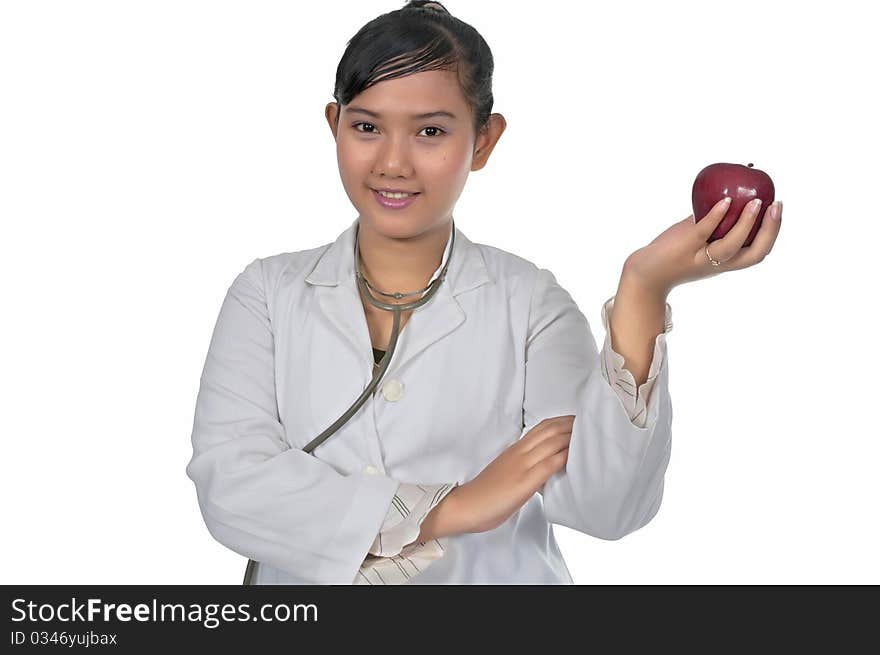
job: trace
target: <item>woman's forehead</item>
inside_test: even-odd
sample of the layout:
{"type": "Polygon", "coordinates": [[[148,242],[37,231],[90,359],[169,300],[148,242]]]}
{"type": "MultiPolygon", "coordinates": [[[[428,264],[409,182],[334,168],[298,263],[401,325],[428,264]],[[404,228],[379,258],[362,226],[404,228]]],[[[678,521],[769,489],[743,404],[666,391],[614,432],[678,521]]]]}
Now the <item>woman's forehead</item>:
{"type": "Polygon", "coordinates": [[[374,84],[354,97],[347,107],[351,110],[359,108],[367,111],[361,112],[375,117],[396,118],[404,120],[424,118],[424,114],[435,112],[449,112],[457,118],[463,117],[467,107],[459,86],[456,74],[452,71],[424,71],[400,77],[382,80],[374,84]]]}

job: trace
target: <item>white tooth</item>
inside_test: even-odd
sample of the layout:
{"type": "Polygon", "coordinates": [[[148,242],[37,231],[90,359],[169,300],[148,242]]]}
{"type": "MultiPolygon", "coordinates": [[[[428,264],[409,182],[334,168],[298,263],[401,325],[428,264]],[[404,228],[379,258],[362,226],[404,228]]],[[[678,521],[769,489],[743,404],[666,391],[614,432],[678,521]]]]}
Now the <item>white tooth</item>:
{"type": "Polygon", "coordinates": [[[380,194],[387,198],[400,199],[410,197],[411,194],[403,193],[388,193],[383,191],[379,191],[380,194]]]}

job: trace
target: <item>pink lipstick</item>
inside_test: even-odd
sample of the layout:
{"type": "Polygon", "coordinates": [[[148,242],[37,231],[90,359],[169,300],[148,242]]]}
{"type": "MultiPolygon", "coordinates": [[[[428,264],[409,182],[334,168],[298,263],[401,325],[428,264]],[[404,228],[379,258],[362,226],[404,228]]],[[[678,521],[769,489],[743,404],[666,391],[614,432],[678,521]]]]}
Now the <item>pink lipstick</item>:
{"type": "Polygon", "coordinates": [[[407,207],[414,202],[414,200],[421,194],[410,195],[409,197],[398,199],[384,197],[378,192],[372,189],[371,190],[378,203],[384,207],[394,209],[402,209],[407,207]]]}

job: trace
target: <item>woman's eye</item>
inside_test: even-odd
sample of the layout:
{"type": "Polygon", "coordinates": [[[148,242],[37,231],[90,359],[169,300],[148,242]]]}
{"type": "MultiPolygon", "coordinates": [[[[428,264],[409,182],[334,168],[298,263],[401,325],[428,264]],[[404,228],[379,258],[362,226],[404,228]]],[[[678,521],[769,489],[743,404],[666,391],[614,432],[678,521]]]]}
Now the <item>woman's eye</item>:
{"type": "MultiPolygon", "coordinates": [[[[368,126],[371,128],[376,128],[373,124],[366,122],[358,122],[353,125],[356,131],[367,134],[371,134],[375,133],[372,130],[368,131],[358,129],[359,126],[368,126]]],[[[438,127],[430,126],[422,129],[422,131],[429,130],[435,131],[435,133],[427,135],[425,135],[434,138],[440,135],[439,133],[445,133],[444,129],[438,127]]]]}

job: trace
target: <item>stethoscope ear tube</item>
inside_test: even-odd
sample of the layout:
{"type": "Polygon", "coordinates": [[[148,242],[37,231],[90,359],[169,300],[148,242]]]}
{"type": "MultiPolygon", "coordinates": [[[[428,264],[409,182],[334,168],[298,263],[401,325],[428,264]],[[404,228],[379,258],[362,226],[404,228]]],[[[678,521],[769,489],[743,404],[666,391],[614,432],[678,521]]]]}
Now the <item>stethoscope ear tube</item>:
{"type": "MultiPolygon", "coordinates": [[[[373,298],[360,271],[358,263],[358,249],[355,250],[356,278],[359,286],[368,302],[379,308],[393,312],[393,323],[388,348],[370,382],[353,404],[332,424],[302,449],[310,454],[333,434],[355,414],[371,395],[384,375],[388,368],[397,344],[400,328],[401,313],[418,307],[428,302],[445,279],[448,266],[451,259],[454,245],[454,224],[453,222],[449,256],[440,274],[429,286],[424,296],[412,302],[396,305],[384,303],[373,298]]],[[[258,562],[249,558],[243,581],[243,586],[252,586],[257,570],[258,562]]]]}

